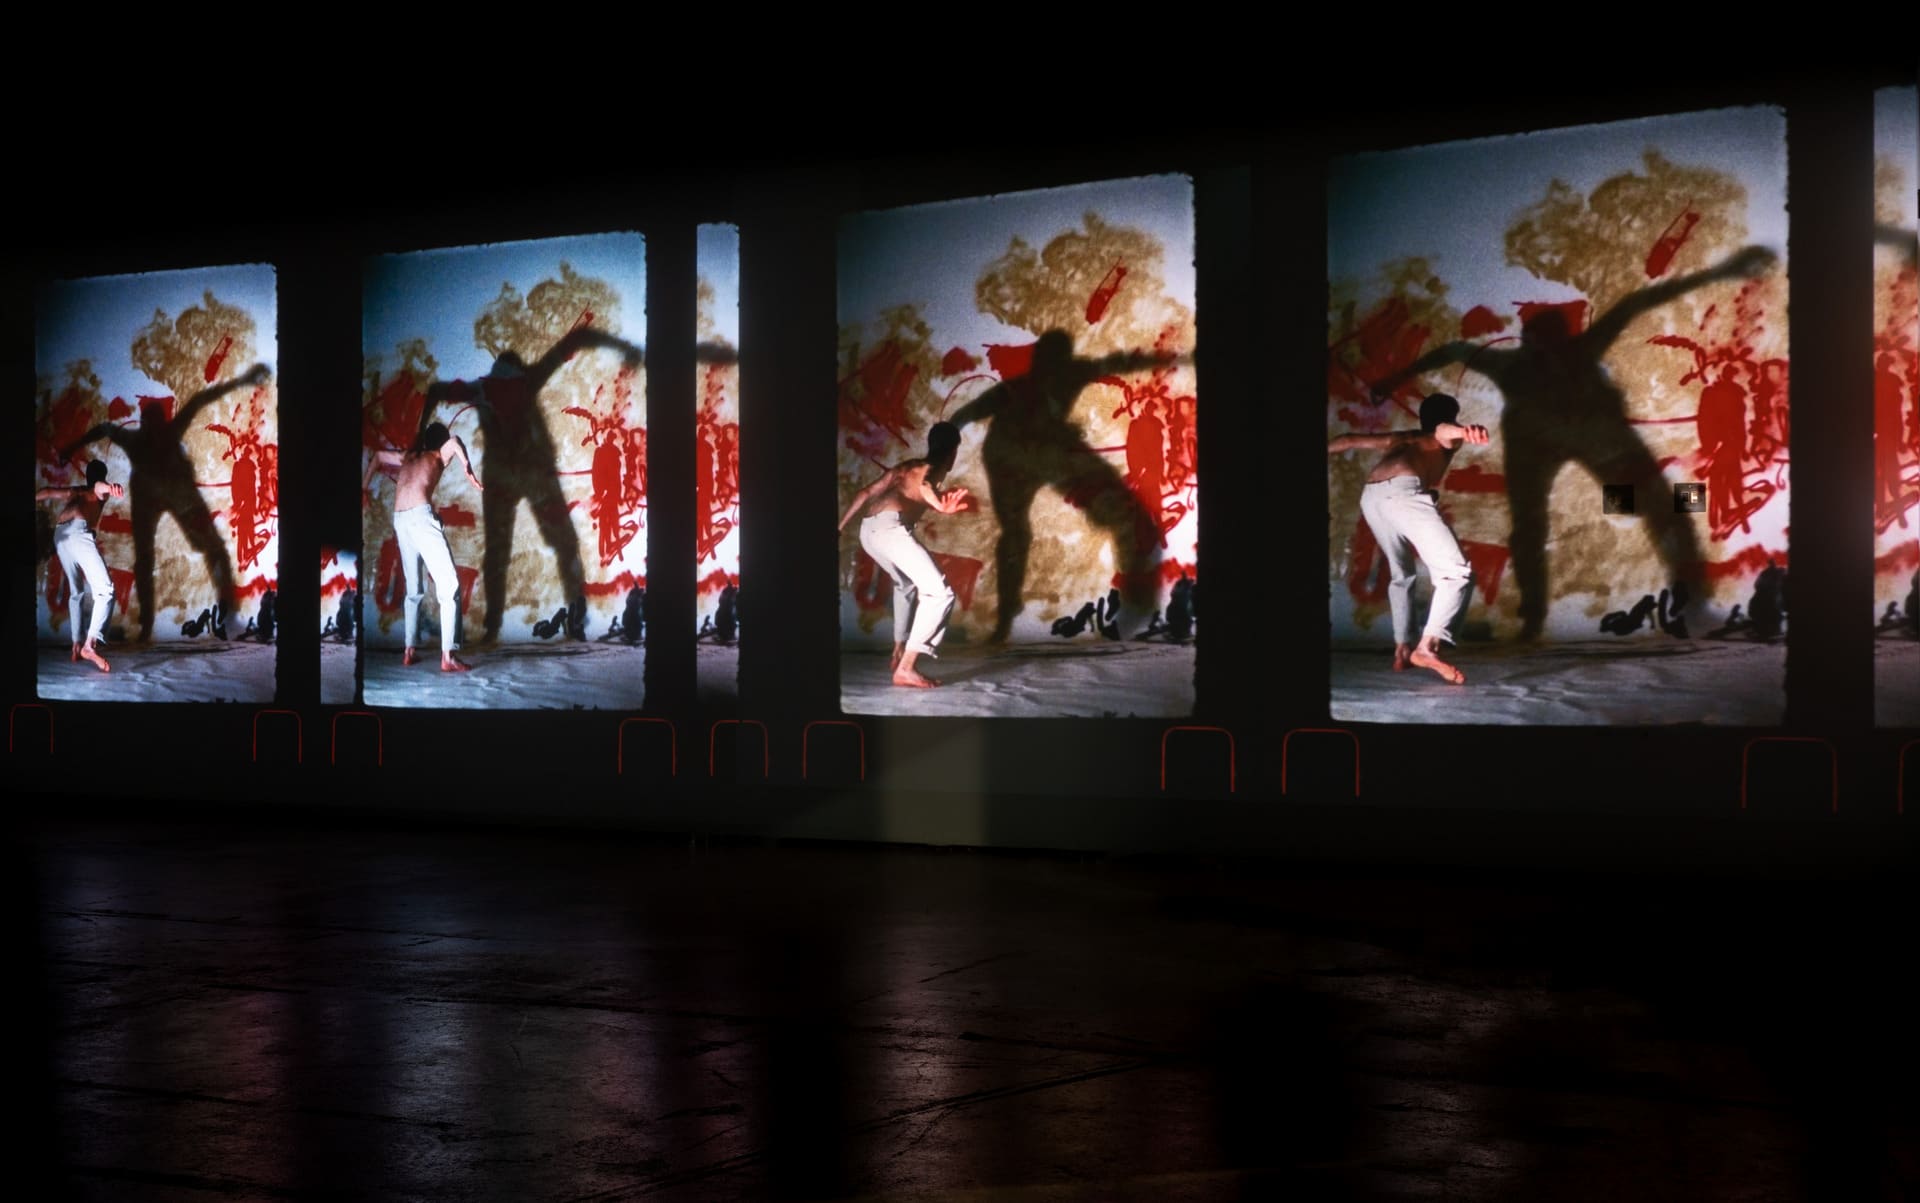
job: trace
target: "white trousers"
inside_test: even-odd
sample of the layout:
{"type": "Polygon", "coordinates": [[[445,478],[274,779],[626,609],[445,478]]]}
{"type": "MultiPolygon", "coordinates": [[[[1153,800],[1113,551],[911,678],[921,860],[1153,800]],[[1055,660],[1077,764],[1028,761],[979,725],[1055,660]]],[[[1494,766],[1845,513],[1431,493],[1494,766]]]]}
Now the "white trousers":
{"type": "Polygon", "coordinates": [[[864,518],[860,528],[860,545],[893,583],[894,642],[917,654],[936,658],[956,596],[932,559],[897,512],[885,511],[864,518]]]}
{"type": "Polygon", "coordinates": [[[441,649],[444,656],[454,651],[458,579],[450,549],[442,528],[430,505],[423,505],[395,513],[394,526],[406,587],[404,606],[405,640],[409,648],[415,646],[419,605],[425,595],[425,583],[421,574],[422,562],[434,585],[441,628],[441,649]]]}
{"type": "Polygon", "coordinates": [[[75,645],[81,644],[82,605],[85,595],[90,593],[93,601],[91,621],[86,630],[87,647],[100,640],[114,597],[111,579],[97,546],[93,532],[84,518],[74,518],[57,527],[54,545],[67,577],[69,593],[70,638],[75,645]]]}
{"type": "Polygon", "coordinates": [[[1396,643],[1414,644],[1412,593],[1415,577],[1415,552],[1426,565],[1435,589],[1424,634],[1451,643],[1470,602],[1473,577],[1469,564],[1455,536],[1437,507],[1438,491],[1425,488],[1416,476],[1404,475],[1365,485],[1361,499],[1361,511],[1392,568],[1388,593],[1396,643]]]}

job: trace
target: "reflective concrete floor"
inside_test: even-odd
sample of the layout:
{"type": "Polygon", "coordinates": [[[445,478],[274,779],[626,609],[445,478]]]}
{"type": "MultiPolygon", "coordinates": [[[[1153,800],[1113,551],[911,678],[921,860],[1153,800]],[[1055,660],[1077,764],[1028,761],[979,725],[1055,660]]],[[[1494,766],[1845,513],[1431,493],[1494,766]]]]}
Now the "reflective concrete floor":
{"type": "Polygon", "coordinates": [[[567,1200],[787,1198],[1087,1200],[1344,1199],[1387,1200],[1908,1199],[1920,1191],[1911,881],[1714,882],[1452,872],[1396,873],[879,848],[710,846],[616,835],[198,823],[40,823],[11,844],[17,946],[26,948],[15,1171],[49,1177],[33,1198],[567,1200]]]}

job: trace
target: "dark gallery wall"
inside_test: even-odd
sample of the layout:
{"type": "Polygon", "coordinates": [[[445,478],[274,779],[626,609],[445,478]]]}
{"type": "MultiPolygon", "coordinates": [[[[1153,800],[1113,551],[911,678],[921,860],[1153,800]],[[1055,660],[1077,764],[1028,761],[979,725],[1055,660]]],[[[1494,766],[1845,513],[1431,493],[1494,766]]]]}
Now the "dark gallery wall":
{"type": "MultiPolygon", "coordinates": [[[[271,181],[239,205],[176,193],[128,210],[97,194],[41,197],[6,275],[3,355],[17,398],[32,395],[34,287],[49,279],[262,260],[279,268],[282,438],[279,687],[276,707],[28,705],[13,712],[8,776],[48,809],[116,803],[366,808],[747,835],[1036,847],[1299,852],[1413,858],[1503,854],[1697,856],[1704,825],[1740,811],[1743,770],[1782,808],[1829,820],[1831,778],[1842,824],[1878,833],[1895,820],[1900,750],[1915,734],[1872,728],[1871,609],[1871,363],[1872,89],[1912,81],[1910,66],[1602,87],[1600,83],[1405,107],[1383,92],[1329,109],[1302,83],[1256,111],[1218,106],[1128,135],[1055,123],[954,140],[903,132],[842,148],[823,132],[784,129],[516,157],[509,148],[459,170],[375,164],[343,137],[262,168],[271,181]],[[1782,106],[1789,118],[1795,577],[1789,661],[1784,728],[1544,729],[1358,726],[1328,734],[1325,388],[1326,164],[1336,154],[1754,103],[1782,106]],[[1166,172],[1195,180],[1205,638],[1197,647],[1197,710],[1191,721],[857,719],[839,714],[835,567],[835,222],[858,210],[1166,172]],[[318,549],[359,539],[360,264],[369,253],[637,229],[648,248],[649,627],[669,633],[693,628],[694,225],[705,220],[739,224],[742,268],[742,655],[737,707],[696,706],[691,640],[663,637],[648,648],[645,712],[361,712],[318,705],[318,549]],[[1651,850],[1643,834],[1663,818],[1694,834],[1651,850]],[[1758,735],[1826,741],[1748,747],[1758,735]]],[[[18,555],[9,566],[1,672],[9,704],[33,700],[32,565],[18,555]]],[[[33,408],[20,402],[1,437],[10,479],[30,476],[33,408]]],[[[7,545],[29,546],[31,514],[23,500],[6,511],[7,545]]],[[[1899,843],[1866,833],[1862,849],[1899,843]]]]}

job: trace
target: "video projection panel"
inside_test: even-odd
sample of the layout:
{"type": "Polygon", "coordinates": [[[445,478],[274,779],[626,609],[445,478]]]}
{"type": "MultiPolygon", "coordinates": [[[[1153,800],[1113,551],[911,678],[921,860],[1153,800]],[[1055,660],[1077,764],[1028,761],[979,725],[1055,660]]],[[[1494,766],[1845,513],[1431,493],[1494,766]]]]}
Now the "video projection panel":
{"type": "Polygon", "coordinates": [[[1874,250],[1875,324],[1875,638],[1876,720],[1880,726],[1920,727],[1920,289],[1915,278],[1920,246],[1916,191],[1920,184],[1920,89],[1896,88],[1877,91],[1875,98],[1875,184],[1876,242],[1874,250]]]}
{"type": "Polygon", "coordinates": [[[358,555],[354,550],[322,545],[319,578],[320,620],[321,701],[323,705],[348,705],[359,701],[356,668],[358,644],[357,630],[360,622],[358,555]]]}
{"type": "Polygon", "coordinates": [[[1788,514],[1786,167],[1784,115],[1755,107],[1352,156],[1333,164],[1329,193],[1328,415],[1332,606],[1331,713],[1345,721],[1540,725],[1775,724],[1783,718],[1788,514]]]}
{"type": "Polygon", "coordinates": [[[1183,716],[1192,711],[1198,569],[1193,184],[1186,176],[1160,176],[856,214],[841,222],[838,253],[842,709],[855,714],[1030,717],[1183,716]]]}
{"type": "Polygon", "coordinates": [[[730,224],[704,224],[697,227],[697,300],[696,497],[697,691],[701,701],[731,700],[738,697],[740,546],[739,298],[740,292],[739,230],[730,224]]]}
{"type": "Polygon", "coordinates": [[[36,629],[39,696],[60,700],[270,702],[275,694],[274,618],[278,565],[277,315],[274,268],[258,264],[55,282],[41,292],[36,324],[36,489],[41,518],[36,629]]]}
{"type": "Polygon", "coordinates": [[[368,705],[455,708],[637,709],[644,699],[643,607],[646,581],[645,266],[642,236],[617,233],[380,256],[367,263],[364,292],[362,434],[364,579],[372,604],[364,608],[362,683],[368,705]]]}

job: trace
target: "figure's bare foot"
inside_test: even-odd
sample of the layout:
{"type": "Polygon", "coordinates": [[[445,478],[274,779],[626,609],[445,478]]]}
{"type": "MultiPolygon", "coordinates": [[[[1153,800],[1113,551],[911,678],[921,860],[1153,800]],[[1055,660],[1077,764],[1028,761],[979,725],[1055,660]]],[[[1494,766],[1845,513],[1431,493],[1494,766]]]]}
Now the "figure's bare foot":
{"type": "Polygon", "coordinates": [[[1466,679],[1464,672],[1455,666],[1443,660],[1435,652],[1424,650],[1415,650],[1410,654],[1409,662],[1412,666],[1429,669],[1452,684],[1464,684],[1466,679]]]}
{"type": "Polygon", "coordinates": [[[1404,644],[1396,644],[1393,654],[1392,667],[1393,672],[1404,672],[1409,667],[1412,653],[1412,646],[1404,644]]]}
{"type": "Polygon", "coordinates": [[[440,668],[442,672],[466,672],[471,671],[471,667],[458,659],[451,653],[446,653],[442,656],[440,668]]]}
{"type": "Polygon", "coordinates": [[[104,658],[89,644],[79,646],[78,653],[79,657],[84,659],[96,666],[102,673],[111,672],[108,661],[104,658]]]}
{"type": "Polygon", "coordinates": [[[895,668],[892,677],[892,683],[897,686],[916,688],[933,688],[939,685],[938,681],[924,676],[912,668],[895,668]]]}
{"type": "Polygon", "coordinates": [[[420,657],[416,649],[412,647],[408,647],[404,649],[402,662],[403,666],[412,666],[420,662],[420,657]]]}
{"type": "Polygon", "coordinates": [[[890,671],[897,670],[905,650],[903,644],[895,644],[891,653],[889,666],[890,671]]]}

